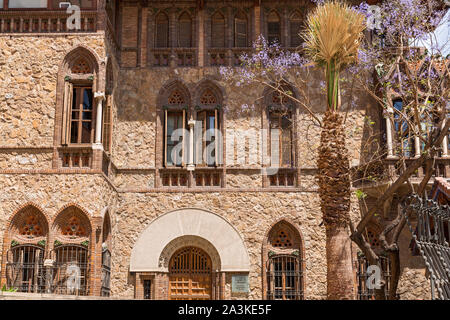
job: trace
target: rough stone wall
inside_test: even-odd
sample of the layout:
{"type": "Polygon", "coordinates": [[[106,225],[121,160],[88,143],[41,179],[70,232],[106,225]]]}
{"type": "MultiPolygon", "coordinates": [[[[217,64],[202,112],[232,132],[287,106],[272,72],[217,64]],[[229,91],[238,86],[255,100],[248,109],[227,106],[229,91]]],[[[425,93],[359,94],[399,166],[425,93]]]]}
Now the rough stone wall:
{"type": "MultiPolygon", "coordinates": [[[[89,36],[75,35],[42,37],[32,36],[16,36],[12,39],[8,36],[0,36],[0,133],[0,146],[28,146],[51,147],[53,143],[56,95],[57,72],[67,52],[78,45],[84,45],[95,51],[103,59],[105,55],[104,38],[101,34],[97,35],[90,34],[89,36]]],[[[40,167],[40,163],[36,162],[36,167],[40,167]]]]}
{"type": "Polygon", "coordinates": [[[130,254],[134,244],[141,233],[155,218],[171,210],[189,207],[204,208],[222,216],[236,228],[243,238],[249,254],[251,270],[249,276],[250,290],[249,299],[262,299],[261,258],[262,244],[266,233],[270,230],[272,224],[282,218],[288,218],[298,225],[304,238],[306,270],[305,278],[306,284],[305,296],[309,299],[325,299],[326,291],[325,234],[324,228],[317,225],[322,221],[317,194],[309,193],[271,193],[253,192],[189,193],[123,193],[120,197],[120,203],[116,213],[117,222],[116,227],[120,232],[115,235],[114,242],[112,274],[112,281],[113,293],[126,297],[133,295],[133,288],[128,282],[128,268],[130,254]]]}
{"type": "MultiPolygon", "coordinates": [[[[321,219],[318,195],[315,191],[314,170],[304,170],[301,177],[302,192],[231,192],[209,193],[175,192],[117,193],[101,174],[21,173],[0,174],[1,197],[0,206],[0,237],[3,237],[8,219],[18,207],[30,201],[39,204],[52,220],[62,206],[75,202],[97,217],[105,206],[110,206],[112,219],[112,295],[133,298],[133,290],[128,270],[131,249],[139,234],[158,216],[176,208],[195,207],[211,210],[221,215],[238,229],[245,241],[251,259],[250,286],[251,292],[247,298],[261,298],[261,249],[264,236],[273,222],[286,216],[298,224],[304,238],[306,270],[306,299],[324,299],[326,294],[325,236],[323,227],[319,226],[321,219]]],[[[53,143],[56,96],[56,80],[59,67],[68,51],[79,44],[92,48],[102,60],[107,55],[103,36],[91,34],[41,37],[33,36],[0,36],[0,169],[51,169],[53,143]],[[9,147],[21,147],[27,150],[14,150],[9,147]]],[[[173,79],[180,79],[193,94],[197,84],[207,78],[215,79],[225,93],[223,105],[237,110],[242,104],[257,105],[264,88],[256,86],[237,88],[219,80],[217,68],[120,69],[114,61],[114,91],[112,160],[118,168],[148,169],[155,166],[156,146],[156,110],[158,94],[163,85],[173,79]]],[[[359,161],[365,127],[364,116],[375,112],[370,100],[359,98],[355,108],[349,107],[346,124],[348,131],[347,144],[353,165],[359,161]]],[[[297,119],[299,166],[303,168],[314,168],[320,134],[319,128],[312,126],[308,114],[299,111],[297,119]]],[[[429,295],[422,266],[405,257],[404,271],[399,290],[402,298],[418,298],[429,295]]],[[[120,171],[110,178],[118,189],[154,188],[154,174],[135,170],[120,171]]],[[[248,112],[227,114],[226,129],[259,130],[261,126],[261,109],[248,112]]],[[[261,176],[254,171],[244,169],[227,173],[227,188],[261,188],[261,176]]],[[[318,78],[310,86],[315,88],[311,93],[312,104],[319,117],[325,105],[318,78]]],[[[353,199],[352,216],[355,220],[360,213],[357,201],[353,199]]],[[[238,166],[245,167],[253,164],[247,162],[238,166]]],[[[247,156],[250,148],[247,144],[245,148],[247,156]]],[[[226,286],[229,293],[230,278],[226,286]]]]}

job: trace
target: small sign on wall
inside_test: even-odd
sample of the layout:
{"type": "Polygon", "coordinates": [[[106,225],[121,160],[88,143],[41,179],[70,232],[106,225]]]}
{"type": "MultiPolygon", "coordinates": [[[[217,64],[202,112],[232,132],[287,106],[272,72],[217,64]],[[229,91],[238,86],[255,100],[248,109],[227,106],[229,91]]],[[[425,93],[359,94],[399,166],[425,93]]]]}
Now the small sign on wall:
{"type": "Polygon", "coordinates": [[[248,293],[249,291],[249,284],[248,275],[232,275],[232,293],[248,293]]]}

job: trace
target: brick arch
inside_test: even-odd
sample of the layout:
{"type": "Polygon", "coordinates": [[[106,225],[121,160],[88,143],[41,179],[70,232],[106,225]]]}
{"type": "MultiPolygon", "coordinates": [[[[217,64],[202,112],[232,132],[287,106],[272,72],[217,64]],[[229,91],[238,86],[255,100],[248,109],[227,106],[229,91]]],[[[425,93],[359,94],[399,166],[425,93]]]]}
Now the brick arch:
{"type": "Polygon", "coordinates": [[[261,258],[262,282],[263,298],[266,299],[267,289],[267,274],[266,269],[270,251],[276,254],[292,254],[298,250],[298,255],[300,259],[300,269],[302,276],[301,286],[300,290],[304,293],[306,288],[305,266],[305,253],[304,238],[300,229],[294,221],[286,216],[273,222],[267,230],[263,239],[261,258]],[[292,242],[292,247],[276,247],[272,246],[271,242],[280,230],[287,230],[292,242]]]}
{"type": "Polygon", "coordinates": [[[65,73],[73,73],[70,71],[74,64],[81,59],[85,60],[88,65],[90,69],[92,74],[98,75],[100,70],[100,59],[95,51],[88,47],[83,45],[79,45],[67,51],[61,65],[60,66],[60,70],[65,73]]]}
{"type": "Polygon", "coordinates": [[[42,207],[32,202],[27,202],[15,210],[8,220],[7,232],[5,234],[5,241],[8,242],[14,239],[15,240],[29,242],[33,243],[47,238],[49,234],[49,220],[42,207]],[[37,233],[33,232],[34,228],[39,228],[37,233]]]}
{"type": "Polygon", "coordinates": [[[164,248],[161,253],[159,259],[159,266],[162,272],[168,272],[169,262],[173,256],[175,252],[184,247],[189,246],[197,247],[201,249],[207,253],[211,259],[212,265],[212,269],[215,271],[220,271],[221,262],[219,254],[213,244],[209,241],[201,237],[190,235],[186,235],[177,238],[168,243],[164,248]]]}
{"type": "Polygon", "coordinates": [[[158,94],[157,103],[159,109],[161,109],[163,106],[168,104],[168,100],[171,94],[176,90],[180,92],[184,98],[184,103],[187,107],[191,105],[191,95],[188,88],[187,87],[180,79],[175,79],[170,81],[163,85],[158,94]]]}
{"type": "Polygon", "coordinates": [[[76,204],[66,204],[55,216],[51,225],[51,231],[54,239],[66,243],[78,243],[85,240],[90,240],[92,233],[92,223],[90,214],[84,209],[76,204]]]}
{"type": "Polygon", "coordinates": [[[206,90],[208,90],[213,94],[216,99],[216,104],[218,105],[222,105],[224,100],[225,92],[225,90],[213,81],[209,79],[204,79],[197,84],[194,91],[194,95],[193,100],[195,105],[202,105],[201,100],[202,97],[206,90]]]}

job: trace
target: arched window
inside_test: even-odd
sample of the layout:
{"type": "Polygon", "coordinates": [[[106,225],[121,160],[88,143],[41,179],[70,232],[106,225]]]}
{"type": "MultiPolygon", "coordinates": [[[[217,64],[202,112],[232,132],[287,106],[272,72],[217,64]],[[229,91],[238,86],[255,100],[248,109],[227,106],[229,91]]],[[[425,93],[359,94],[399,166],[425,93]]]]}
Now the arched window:
{"type": "Polygon", "coordinates": [[[303,266],[301,240],[299,232],[293,226],[287,222],[281,221],[274,226],[270,231],[267,238],[267,242],[263,251],[265,264],[265,284],[266,288],[265,297],[268,299],[285,300],[298,300],[303,299],[303,266]]]}
{"type": "MultiPolygon", "coordinates": [[[[94,104],[94,93],[96,86],[98,67],[95,57],[86,49],[81,47],[74,50],[66,56],[62,77],[64,81],[61,141],[61,145],[80,145],[93,144],[95,139],[96,113],[96,108],[94,104]]],[[[79,166],[90,166],[88,164],[79,166]]]]}
{"type": "Polygon", "coordinates": [[[87,216],[82,210],[74,206],[70,206],[59,213],[55,220],[52,230],[54,234],[54,239],[52,257],[55,261],[55,268],[52,285],[54,293],[58,294],[81,295],[89,295],[90,267],[91,225],[87,216]]]}
{"type": "Polygon", "coordinates": [[[216,12],[212,17],[211,22],[211,47],[221,48],[226,47],[225,40],[225,18],[220,12],[216,12]]]}
{"type": "MultiPolygon", "coordinates": [[[[286,167],[290,167],[294,165],[293,146],[293,105],[290,98],[279,92],[273,91],[271,94],[267,112],[268,112],[268,119],[270,134],[270,157],[272,166],[286,167]]],[[[287,89],[282,90],[287,93],[292,92],[287,89]]]]}
{"type": "Polygon", "coordinates": [[[186,114],[187,110],[187,101],[186,97],[180,89],[173,89],[167,99],[167,103],[165,106],[164,121],[165,135],[164,133],[165,147],[164,157],[166,167],[177,166],[183,166],[185,162],[185,149],[184,136],[187,125],[187,118],[186,114]]]}
{"type": "Polygon", "coordinates": [[[300,13],[296,11],[291,17],[289,22],[290,40],[290,46],[293,47],[297,47],[301,45],[303,41],[300,35],[300,31],[302,27],[303,20],[301,15],[300,13]]]}
{"type": "Polygon", "coordinates": [[[10,247],[6,254],[6,284],[8,288],[16,288],[19,292],[38,293],[44,293],[46,288],[44,263],[46,242],[48,235],[48,224],[46,219],[40,210],[33,206],[29,205],[22,209],[13,217],[7,238],[10,242],[10,247]]]}
{"type": "Polygon", "coordinates": [[[155,47],[158,48],[165,48],[170,47],[169,36],[169,20],[166,14],[162,13],[159,13],[156,17],[156,25],[155,32],[156,30],[155,41],[155,47]]]}
{"type": "Polygon", "coordinates": [[[192,20],[190,16],[185,12],[179,17],[178,22],[178,46],[181,47],[186,47],[184,48],[192,47],[192,20]]]}
{"type": "Polygon", "coordinates": [[[234,20],[234,47],[247,47],[248,45],[248,25],[246,16],[241,12],[238,12],[235,17],[234,20]]]}
{"type": "Polygon", "coordinates": [[[273,11],[268,15],[267,22],[267,28],[268,36],[267,36],[269,43],[273,43],[277,42],[277,43],[281,44],[281,27],[280,18],[278,14],[274,11],[273,11]]]}

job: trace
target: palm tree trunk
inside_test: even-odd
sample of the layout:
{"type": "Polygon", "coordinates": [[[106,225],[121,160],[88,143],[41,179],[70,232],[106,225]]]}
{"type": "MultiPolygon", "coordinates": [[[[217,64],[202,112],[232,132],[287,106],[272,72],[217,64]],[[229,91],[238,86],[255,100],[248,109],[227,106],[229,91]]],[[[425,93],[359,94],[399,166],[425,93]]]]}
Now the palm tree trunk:
{"type": "Polygon", "coordinates": [[[345,134],[343,121],[343,117],[332,108],[329,108],[324,117],[318,159],[318,181],[321,206],[326,232],[327,270],[327,293],[328,299],[354,299],[354,277],[352,265],[351,248],[351,241],[347,231],[349,219],[350,201],[350,185],[348,152],[345,145],[345,134]]]}

